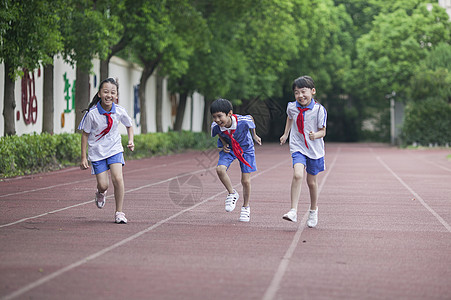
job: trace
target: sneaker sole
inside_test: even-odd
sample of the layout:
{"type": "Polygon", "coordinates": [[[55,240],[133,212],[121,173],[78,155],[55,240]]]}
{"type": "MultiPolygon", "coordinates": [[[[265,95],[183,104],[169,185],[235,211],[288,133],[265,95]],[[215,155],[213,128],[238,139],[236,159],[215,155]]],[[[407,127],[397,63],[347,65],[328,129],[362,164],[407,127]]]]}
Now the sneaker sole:
{"type": "Polygon", "coordinates": [[[293,220],[286,216],[281,217],[285,220],[296,223],[297,221],[298,220],[293,220]]]}

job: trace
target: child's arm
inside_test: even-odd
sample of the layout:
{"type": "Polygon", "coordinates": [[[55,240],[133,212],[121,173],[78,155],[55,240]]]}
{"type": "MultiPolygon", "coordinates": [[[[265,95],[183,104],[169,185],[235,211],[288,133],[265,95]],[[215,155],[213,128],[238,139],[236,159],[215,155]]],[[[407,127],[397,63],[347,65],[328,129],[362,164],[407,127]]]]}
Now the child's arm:
{"type": "Polygon", "coordinates": [[[87,158],[87,144],[89,133],[87,133],[84,131],[82,132],[81,141],[81,158],[80,169],[83,170],[87,169],[89,166],[87,158]]]}
{"type": "MultiPolygon", "coordinates": [[[[258,143],[256,144],[262,145],[261,139],[256,133],[256,128],[252,128],[251,130],[253,139],[258,143]]],[[[251,118],[254,124],[255,124],[254,118],[250,115],[251,118]]]]}
{"type": "Polygon", "coordinates": [[[224,152],[229,153],[231,150],[228,144],[224,138],[222,138],[218,133],[218,136],[221,141],[223,145],[223,150],[224,152]]]}
{"type": "Polygon", "coordinates": [[[310,141],[311,140],[313,140],[323,138],[326,134],[326,128],[324,127],[322,128],[321,128],[316,132],[312,132],[312,130],[309,134],[310,141]]]}
{"type": "Polygon", "coordinates": [[[262,145],[261,139],[256,133],[256,129],[254,128],[252,129],[251,130],[253,138],[257,143],[257,144],[262,145]]]}
{"type": "Polygon", "coordinates": [[[130,151],[134,151],[134,134],[133,127],[126,127],[128,136],[128,143],[127,147],[130,151]]]}
{"type": "Polygon", "coordinates": [[[288,117],[287,116],[286,124],[285,128],[284,133],[280,138],[280,145],[283,145],[285,143],[289,136],[292,124],[293,123],[293,119],[291,119],[288,117]]]}

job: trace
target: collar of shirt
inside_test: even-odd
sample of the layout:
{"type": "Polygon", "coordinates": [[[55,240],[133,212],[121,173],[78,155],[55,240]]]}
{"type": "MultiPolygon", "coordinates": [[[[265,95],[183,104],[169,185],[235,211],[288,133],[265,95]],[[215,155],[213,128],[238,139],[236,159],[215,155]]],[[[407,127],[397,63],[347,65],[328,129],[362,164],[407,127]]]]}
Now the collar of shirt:
{"type": "Polygon", "coordinates": [[[304,107],[300,105],[298,101],[296,101],[296,107],[305,108],[310,108],[308,109],[312,110],[316,102],[312,97],[310,104],[309,105],[304,107]]]}
{"type": "Polygon", "coordinates": [[[112,103],[112,107],[110,111],[109,112],[105,111],[101,105],[101,101],[99,101],[96,106],[97,106],[97,108],[100,114],[102,115],[106,113],[116,113],[116,104],[114,103],[112,103]]]}
{"type": "Polygon", "coordinates": [[[228,127],[220,127],[220,129],[222,132],[225,131],[235,130],[237,127],[237,119],[232,116],[231,115],[232,123],[231,127],[227,128],[228,127]]]}

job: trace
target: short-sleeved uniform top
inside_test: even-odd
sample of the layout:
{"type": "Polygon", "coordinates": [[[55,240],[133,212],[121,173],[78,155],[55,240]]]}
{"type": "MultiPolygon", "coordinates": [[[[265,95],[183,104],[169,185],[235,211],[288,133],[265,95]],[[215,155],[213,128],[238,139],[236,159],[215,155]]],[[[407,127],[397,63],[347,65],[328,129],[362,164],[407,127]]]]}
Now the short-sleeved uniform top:
{"type": "Polygon", "coordinates": [[[298,116],[300,112],[298,107],[301,107],[297,101],[289,102],[287,106],[287,112],[288,118],[293,119],[291,130],[289,143],[290,147],[290,153],[299,152],[312,159],[319,159],[325,155],[323,138],[313,140],[313,141],[308,138],[310,132],[316,132],[320,129],[326,127],[327,115],[327,110],[313,99],[307,107],[310,109],[304,112],[304,132],[309,148],[305,146],[304,136],[299,131],[296,122],[298,116]]]}
{"type": "Polygon", "coordinates": [[[89,133],[88,140],[88,159],[91,161],[97,161],[102,160],[124,151],[121,140],[121,135],[119,134],[118,127],[119,123],[123,123],[127,128],[132,126],[132,121],[125,109],[121,106],[113,103],[111,111],[111,117],[113,121],[112,127],[108,133],[99,139],[100,135],[99,135],[107,126],[107,116],[103,115],[106,111],[102,107],[99,102],[91,108],[84,116],[79,125],[78,129],[89,133]]]}
{"type": "MultiPolygon", "coordinates": [[[[253,139],[250,133],[249,129],[255,128],[255,124],[252,119],[251,115],[242,116],[244,115],[235,114],[237,117],[237,122],[233,116],[232,119],[232,125],[231,128],[221,127],[214,121],[211,126],[211,132],[212,138],[218,134],[227,141],[228,144],[231,145],[231,141],[229,137],[223,132],[227,130],[230,131],[236,129],[233,135],[234,139],[238,142],[243,150],[243,153],[250,154],[254,154],[255,152],[253,139]]],[[[223,147],[222,141],[218,138],[218,147],[221,148],[223,147]]]]}

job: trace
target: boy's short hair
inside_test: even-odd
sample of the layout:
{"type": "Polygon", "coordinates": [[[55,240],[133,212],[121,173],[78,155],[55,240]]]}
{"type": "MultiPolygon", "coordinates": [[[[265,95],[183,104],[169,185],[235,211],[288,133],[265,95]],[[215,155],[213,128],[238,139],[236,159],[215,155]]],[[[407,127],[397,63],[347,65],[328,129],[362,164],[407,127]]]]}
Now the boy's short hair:
{"type": "Polygon", "coordinates": [[[220,98],[218,99],[217,99],[211,104],[210,109],[211,114],[219,112],[223,112],[226,114],[233,110],[233,106],[231,102],[229,100],[220,98]]]}
{"type": "Polygon", "coordinates": [[[302,76],[296,79],[295,79],[292,85],[292,90],[294,91],[295,88],[308,88],[312,89],[315,88],[315,84],[313,79],[309,76],[302,76]]]}

